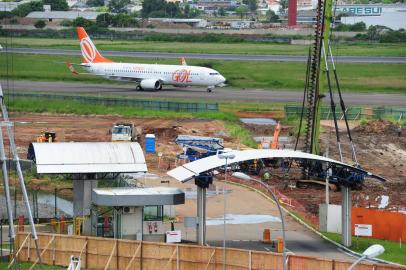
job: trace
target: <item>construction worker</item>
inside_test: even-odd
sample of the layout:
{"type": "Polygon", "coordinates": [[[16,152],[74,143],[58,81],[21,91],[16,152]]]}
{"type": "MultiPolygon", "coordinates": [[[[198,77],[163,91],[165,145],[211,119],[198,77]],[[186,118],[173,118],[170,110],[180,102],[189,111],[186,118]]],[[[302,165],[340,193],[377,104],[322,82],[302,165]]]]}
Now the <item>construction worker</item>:
{"type": "Polygon", "coordinates": [[[400,124],[397,130],[398,137],[401,137],[402,130],[402,126],[400,124]]]}

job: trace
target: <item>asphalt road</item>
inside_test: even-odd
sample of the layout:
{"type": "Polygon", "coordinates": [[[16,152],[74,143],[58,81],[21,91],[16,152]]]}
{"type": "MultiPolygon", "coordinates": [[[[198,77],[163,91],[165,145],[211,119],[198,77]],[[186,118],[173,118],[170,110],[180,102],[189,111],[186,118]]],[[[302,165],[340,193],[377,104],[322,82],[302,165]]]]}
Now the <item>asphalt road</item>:
{"type": "MultiPolygon", "coordinates": [[[[250,89],[236,89],[228,87],[214,89],[213,93],[207,93],[205,88],[197,88],[193,87],[185,88],[164,87],[162,91],[135,91],[135,85],[130,83],[117,85],[111,84],[93,84],[70,82],[53,82],[31,81],[13,81],[9,89],[13,89],[17,92],[35,92],[66,93],[90,94],[99,95],[136,96],[150,99],[157,98],[176,98],[181,99],[204,100],[208,102],[234,101],[253,102],[278,102],[282,103],[295,102],[301,102],[303,97],[302,90],[298,89],[297,91],[287,90],[272,90],[250,89]]],[[[364,94],[358,93],[344,93],[343,96],[347,105],[395,106],[406,106],[406,94],[396,94],[368,93],[364,94]]],[[[3,90],[7,91],[7,85],[5,81],[2,81],[3,90]]],[[[328,102],[330,98],[326,97],[324,101],[328,102]]]]}
{"type": "MultiPolygon", "coordinates": [[[[177,58],[184,57],[187,59],[203,59],[237,61],[259,61],[282,62],[307,62],[307,56],[281,55],[261,55],[239,54],[213,54],[191,53],[176,53],[154,52],[140,52],[118,51],[102,51],[103,55],[111,57],[117,56],[124,57],[153,58],[177,58]]],[[[335,58],[337,62],[354,63],[399,63],[406,64],[406,57],[393,57],[359,56],[339,56],[335,58]]],[[[79,46],[77,50],[57,49],[22,48],[16,48],[8,49],[8,52],[27,54],[56,55],[79,56],[80,54],[79,46]]]]}

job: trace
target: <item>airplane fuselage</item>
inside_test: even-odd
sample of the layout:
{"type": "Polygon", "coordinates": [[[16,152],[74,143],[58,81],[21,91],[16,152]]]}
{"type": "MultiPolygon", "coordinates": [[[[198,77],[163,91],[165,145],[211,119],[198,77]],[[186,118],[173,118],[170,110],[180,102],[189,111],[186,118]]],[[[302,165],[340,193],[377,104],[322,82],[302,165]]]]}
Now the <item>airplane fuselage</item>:
{"type": "Polygon", "coordinates": [[[108,79],[117,80],[132,80],[137,82],[141,82],[147,80],[155,80],[164,85],[185,86],[199,86],[214,87],[224,84],[225,79],[218,71],[209,68],[196,66],[174,65],[148,64],[126,63],[83,63],[82,65],[87,71],[96,75],[102,76],[108,79]]]}

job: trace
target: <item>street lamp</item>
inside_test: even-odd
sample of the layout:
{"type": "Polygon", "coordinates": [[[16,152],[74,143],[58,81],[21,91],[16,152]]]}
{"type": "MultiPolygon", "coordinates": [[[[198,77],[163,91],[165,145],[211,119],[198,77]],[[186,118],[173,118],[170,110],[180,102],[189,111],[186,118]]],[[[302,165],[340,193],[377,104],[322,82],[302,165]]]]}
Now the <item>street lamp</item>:
{"type": "Polygon", "coordinates": [[[222,152],[218,151],[216,156],[220,159],[225,159],[225,182],[223,186],[224,206],[224,213],[223,222],[224,220],[223,229],[223,270],[225,270],[226,256],[226,187],[227,179],[228,161],[229,159],[233,159],[235,158],[235,154],[231,152],[222,152]]]}
{"type": "Polygon", "coordinates": [[[248,181],[252,181],[257,183],[261,185],[267,189],[270,193],[272,197],[272,199],[276,202],[281,220],[282,228],[283,247],[282,254],[282,262],[283,270],[286,270],[286,251],[285,246],[286,248],[285,235],[285,226],[284,217],[282,211],[282,209],[276,196],[269,185],[263,182],[256,179],[252,178],[248,175],[241,172],[235,172],[231,175],[233,176],[240,179],[248,181]]]}
{"type": "Polygon", "coordinates": [[[362,256],[353,263],[348,269],[349,270],[351,270],[355,268],[355,266],[363,260],[366,259],[371,259],[376,257],[382,254],[385,250],[383,246],[378,244],[374,244],[366,249],[362,254],[362,256]]]}

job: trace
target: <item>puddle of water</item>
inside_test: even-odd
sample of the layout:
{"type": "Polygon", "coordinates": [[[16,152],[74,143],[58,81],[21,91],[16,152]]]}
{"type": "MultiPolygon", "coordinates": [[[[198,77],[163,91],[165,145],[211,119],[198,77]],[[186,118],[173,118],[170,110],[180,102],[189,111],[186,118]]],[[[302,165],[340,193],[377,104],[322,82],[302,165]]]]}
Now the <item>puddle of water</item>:
{"type": "MultiPolygon", "coordinates": [[[[196,200],[197,198],[197,190],[194,188],[188,188],[183,190],[185,194],[185,198],[187,199],[196,200]]],[[[206,196],[208,197],[212,197],[223,194],[223,190],[221,187],[217,186],[216,185],[216,190],[209,190],[209,188],[206,192],[206,196]]],[[[231,190],[229,189],[224,192],[228,194],[231,193],[231,190]]]]}
{"type": "MultiPolygon", "coordinates": [[[[242,215],[226,214],[226,224],[238,225],[241,224],[255,224],[271,222],[281,222],[281,218],[270,215],[242,215]]],[[[219,217],[221,218],[207,218],[206,225],[209,226],[223,225],[224,223],[224,217],[219,217]]]]}
{"type": "MultiPolygon", "coordinates": [[[[73,216],[73,204],[71,201],[58,197],[57,198],[57,206],[58,210],[64,212],[66,216],[67,215],[69,216],[73,216]]],[[[54,207],[55,202],[55,198],[53,194],[39,193],[38,196],[38,204],[40,205],[42,204],[54,207]]]]}
{"type": "Polygon", "coordinates": [[[240,121],[246,124],[264,125],[276,125],[277,123],[274,119],[268,118],[240,118],[240,121]]]}
{"type": "MultiPolygon", "coordinates": [[[[50,194],[41,192],[39,192],[37,196],[38,200],[38,213],[40,218],[44,217],[46,218],[54,216],[54,212],[55,200],[54,194],[50,194]]],[[[57,204],[58,212],[62,213],[66,216],[69,217],[73,216],[73,204],[71,201],[58,197],[57,198],[57,204]]],[[[2,218],[6,218],[6,204],[4,194],[1,188],[0,199],[0,215],[2,218]]],[[[21,215],[19,214],[25,215],[26,213],[25,206],[20,196],[17,202],[17,213],[12,213],[16,216],[21,215]]],[[[32,194],[28,192],[30,202],[32,208],[33,207],[32,194]]],[[[12,207],[14,212],[14,200],[13,196],[14,192],[11,192],[12,198],[12,207]]]]}
{"type": "MultiPolygon", "coordinates": [[[[274,136],[256,136],[252,138],[257,142],[270,141],[272,141],[273,137],[274,136]]],[[[292,138],[287,136],[280,136],[279,138],[279,142],[284,143],[286,143],[291,142],[292,138]]]]}
{"type": "Polygon", "coordinates": [[[122,175],[126,177],[127,177],[138,180],[141,179],[141,180],[146,179],[153,180],[161,178],[158,175],[150,173],[123,173],[122,175]]]}

